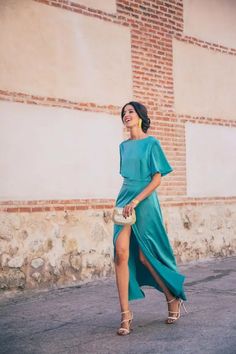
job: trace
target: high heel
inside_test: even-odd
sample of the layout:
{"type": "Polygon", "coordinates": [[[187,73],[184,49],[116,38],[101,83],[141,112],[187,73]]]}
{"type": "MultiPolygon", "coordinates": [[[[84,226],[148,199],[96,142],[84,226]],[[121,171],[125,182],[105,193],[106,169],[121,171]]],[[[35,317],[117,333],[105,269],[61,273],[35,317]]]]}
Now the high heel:
{"type": "MultiPolygon", "coordinates": [[[[178,310],[178,312],[174,311],[169,311],[170,314],[178,314],[175,316],[168,316],[168,317],[165,322],[167,324],[171,324],[175,322],[180,318],[181,306],[182,304],[183,306],[183,307],[186,313],[187,313],[187,310],[184,304],[184,301],[181,299],[179,299],[178,310]]],[[[166,302],[168,303],[168,304],[176,300],[178,300],[178,298],[174,298],[171,300],[166,302]]]]}
{"type": "Polygon", "coordinates": [[[122,320],[121,323],[122,326],[122,323],[127,322],[128,322],[128,328],[121,327],[117,330],[117,334],[120,335],[126,335],[130,334],[132,330],[131,325],[133,318],[133,312],[129,310],[127,311],[125,311],[121,312],[121,315],[126,313],[130,313],[131,314],[131,318],[122,320]]]}

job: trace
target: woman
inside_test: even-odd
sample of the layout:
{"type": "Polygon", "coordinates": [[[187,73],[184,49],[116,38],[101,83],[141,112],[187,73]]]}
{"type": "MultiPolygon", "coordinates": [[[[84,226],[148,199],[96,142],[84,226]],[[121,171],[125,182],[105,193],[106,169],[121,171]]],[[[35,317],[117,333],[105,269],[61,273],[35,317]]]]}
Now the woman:
{"type": "Polygon", "coordinates": [[[129,300],[140,299],[146,297],[140,286],[149,285],[164,293],[168,306],[169,315],[165,322],[172,325],[180,316],[180,308],[186,298],[183,287],[185,276],[179,273],[177,267],[174,255],[164,227],[162,215],[156,191],[161,182],[161,177],[173,171],[163,151],[159,140],[146,134],[150,124],[146,108],[141,103],[131,101],[122,108],[121,115],[123,123],[130,132],[130,139],[123,141],[120,145],[120,173],[124,178],[123,184],[116,200],[116,207],[123,207],[123,216],[128,217],[135,208],[136,216],[136,222],[132,225],[120,225],[114,224],[114,233],[113,237],[116,280],[118,290],[121,312],[121,326],[116,333],[120,335],[130,334],[133,314],[129,307],[129,300]]]}

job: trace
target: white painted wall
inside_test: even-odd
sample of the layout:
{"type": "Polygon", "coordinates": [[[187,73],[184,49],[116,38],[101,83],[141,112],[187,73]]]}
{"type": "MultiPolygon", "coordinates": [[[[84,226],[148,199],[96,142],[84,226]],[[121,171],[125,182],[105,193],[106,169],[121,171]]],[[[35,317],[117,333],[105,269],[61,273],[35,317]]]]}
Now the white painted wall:
{"type": "Polygon", "coordinates": [[[187,123],[185,127],[186,141],[186,156],[187,190],[187,195],[190,197],[221,197],[236,196],[236,128],[212,125],[187,123]]]}
{"type": "Polygon", "coordinates": [[[236,0],[183,0],[184,18],[184,34],[198,38],[202,40],[219,44],[229,47],[236,48],[236,0]]]}
{"type": "Polygon", "coordinates": [[[125,102],[132,98],[131,42],[129,28],[110,22],[83,15],[33,1],[25,0],[18,1],[12,0],[0,0],[0,41],[2,49],[0,59],[0,86],[1,90],[7,90],[51,97],[58,97],[75,101],[94,102],[100,104],[112,104],[121,106],[125,102]]]}
{"type": "Polygon", "coordinates": [[[114,198],[117,194],[121,181],[119,173],[119,144],[123,139],[121,118],[103,113],[93,113],[74,110],[21,104],[1,101],[0,107],[0,200],[66,199],[83,198],[114,198]]]}
{"type": "Polygon", "coordinates": [[[236,119],[236,103],[235,99],[236,75],[236,57],[232,55],[223,54],[204,48],[187,43],[182,42],[175,39],[173,41],[173,65],[174,87],[174,95],[175,99],[174,108],[177,113],[184,114],[189,114],[195,116],[201,116],[217,118],[236,119]]]}

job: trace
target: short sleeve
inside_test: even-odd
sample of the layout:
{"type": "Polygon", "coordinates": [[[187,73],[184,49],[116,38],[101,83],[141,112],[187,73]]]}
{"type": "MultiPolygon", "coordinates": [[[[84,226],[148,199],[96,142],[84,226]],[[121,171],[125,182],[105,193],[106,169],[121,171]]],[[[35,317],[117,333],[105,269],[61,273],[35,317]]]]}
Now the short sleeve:
{"type": "Polygon", "coordinates": [[[156,140],[155,141],[151,147],[150,154],[150,168],[151,176],[158,172],[161,173],[162,176],[164,176],[173,171],[173,169],[169,162],[168,161],[162,148],[160,141],[156,140]]]}

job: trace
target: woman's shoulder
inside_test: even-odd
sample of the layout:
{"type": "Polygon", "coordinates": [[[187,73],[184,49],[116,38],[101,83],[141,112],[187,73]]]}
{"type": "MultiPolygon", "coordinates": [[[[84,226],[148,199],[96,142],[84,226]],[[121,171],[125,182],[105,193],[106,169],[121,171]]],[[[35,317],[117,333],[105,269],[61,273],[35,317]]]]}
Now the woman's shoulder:
{"type": "Polygon", "coordinates": [[[158,140],[155,136],[149,136],[150,138],[150,142],[152,143],[159,142],[159,138],[158,140]]]}
{"type": "Polygon", "coordinates": [[[160,140],[157,138],[153,136],[152,137],[151,141],[152,145],[159,145],[160,144],[160,140]]]}
{"type": "Polygon", "coordinates": [[[148,137],[144,139],[145,144],[147,147],[151,147],[151,148],[155,145],[160,145],[160,141],[157,137],[150,135],[148,137]]]}

